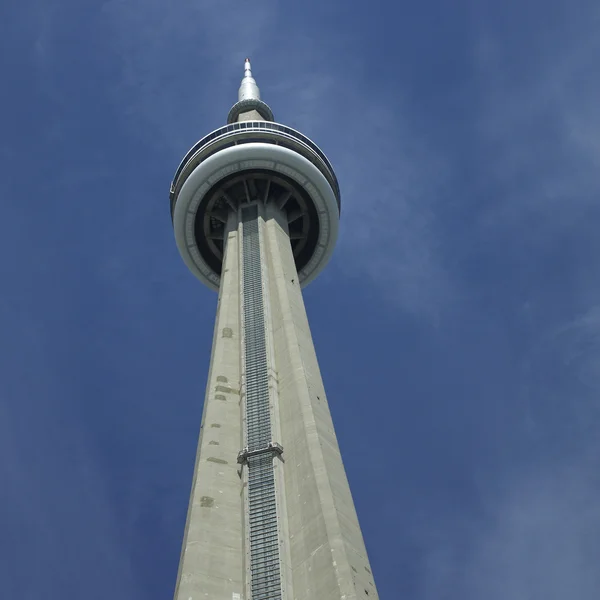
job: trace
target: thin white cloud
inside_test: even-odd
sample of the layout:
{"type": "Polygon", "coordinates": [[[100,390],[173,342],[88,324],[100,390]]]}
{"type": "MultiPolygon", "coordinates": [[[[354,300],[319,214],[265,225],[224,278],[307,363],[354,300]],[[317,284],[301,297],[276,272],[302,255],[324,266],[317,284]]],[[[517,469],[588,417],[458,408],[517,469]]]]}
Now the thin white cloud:
{"type": "Polygon", "coordinates": [[[484,169],[481,185],[493,195],[494,203],[482,203],[475,226],[478,239],[492,240],[500,254],[513,256],[516,245],[525,271],[549,273],[544,282],[551,280],[552,269],[541,260],[556,260],[556,251],[575,245],[588,251],[564,258],[572,271],[562,279],[568,287],[558,300],[532,287],[526,307],[532,323],[520,352],[525,356],[521,384],[525,406],[524,416],[531,448],[545,451],[534,458],[523,454],[520,464],[504,465],[504,473],[488,473],[480,494],[483,516],[459,512],[415,529],[415,538],[424,550],[421,594],[428,600],[539,600],[595,600],[600,591],[600,504],[599,454],[598,431],[600,427],[600,286],[597,235],[600,156],[596,133],[600,131],[600,82],[595,58],[600,47],[598,12],[594,2],[568,14],[570,18],[555,31],[531,30],[526,39],[507,40],[493,24],[482,21],[476,26],[485,33],[475,52],[481,96],[476,130],[484,169]]]}
{"type": "Polygon", "coordinates": [[[340,241],[341,267],[351,274],[364,274],[377,288],[380,294],[407,313],[435,320],[455,298],[457,291],[444,261],[438,208],[444,199],[441,189],[447,175],[447,163],[424,143],[400,115],[403,106],[399,101],[395,107],[358,94],[354,91],[353,103],[349,113],[357,112],[364,116],[355,121],[348,119],[351,124],[339,138],[338,147],[339,176],[345,191],[343,210],[342,233],[340,241]]]}
{"type": "Polygon", "coordinates": [[[598,13],[595,3],[583,3],[579,11],[569,11],[569,20],[560,31],[533,30],[525,39],[516,40],[514,46],[520,48],[521,54],[517,57],[513,48],[492,32],[494,27],[483,19],[478,25],[482,32],[475,54],[479,81],[482,92],[478,128],[481,141],[489,150],[487,170],[490,185],[501,185],[500,201],[486,210],[482,216],[481,225],[487,227],[518,227],[531,229],[531,245],[550,244],[557,236],[582,226],[596,207],[600,184],[597,169],[600,157],[596,133],[600,133],[600,80],[595,59],[600,49],[600,32],[598,13]]]}
{"type": "MultiPolygon", "coordinates": [[[[322,146],[336,165],[343,192],[342,229],[336,264],[350,276],[367,277],[403,311],[433,320],[461,291],[445,260],[439,213],[451,160],[423,141],[408,117],[402,99],[388,97],[383,90],[366,90],[361,78],[348,73],[346,66],[356,60],[347,40],[330,31],[326,53],[316,37],[281,30],[277,2],[225,2],[110,0],[104,9],[113,26],[114,44],[123,62],[121,87],[111,91],[133,133],[168,151],[175,164],[190,144],[207,131],[207,123],[221,124],[233,99],[226,88],[240,70],[244,55],[257,56],[256,71],[265,98],[283,121],[304,131],[322,146]],[[302,48],[302,61],[297,60],[297,49],[302,48]]],[[[489,33],[477,50],[480,70],[477,76],[483,90],[476,140],[491,158],[483,171],[487,186],[503,185],[499,201],[480,210],[479,235],[501,231],[539,247],[555,244],[558,234],[579,232],[597,207],[600,117],[599,86],[593,62],[598,43],[593,18],[578,36],[547,47],[553,50],[522,79],[516,80],[499,41],[489,33]]],[[[589,445],[566,457],[560,466],[542,465],[539,471],[510,479],[499,497],[487,499],[487,521],[480,527],[478,522],[442,523],[425,545],[428,551],[423,578],[425,598],[473,600],[596,599],[599,586],[590,558],[600,556],[588,541],[589,530],[600,540],[597,500],[600,489],[589,445]],[[459,552],[457,540],[464,540],[468,550],[459,552]]],[[[557,336],[541,335],[542,342],[555,339],[557,360],[571,361],[572,375],[593,391],[600,388],[596,342],[598,277],[581,277],[575,293],[582,299],[582,317],[568,320],[557,336]]],[[[121,248],[106,249],[106,265],[126,291],[135,270],[134,259],[124,265],[121,248]]],[[[17,446],[1,423],[11,423],[10,414],[0,421],[0,446],[18,465],[17,446]]],[[[538,388],[530,406],[534,428],[549,413],[538,388]]],[[[574,398],[565,393],[562,402],[578,401],[581,424],[592,414],[591,394],[574,398]]],[[[530,369],[548,368],[548,362],[532,352],[530,369]]],[[[105,498],[106,492],[97,481],[89,484],[95,498],[105,498]]],[[[112,523],[109,506],[97,508],[112,523]]],[[[597,261],[589,273],[597,273],[597,261]]],[[[39,519],[53,517],[42,512],[39,519]]]]}
{"type": "MultiPolygon", "coordinates": [[[[10,330],[20,332],[14,339],[21,340],[11,346],[12,353],[23,354],[22,360],[10,362],[26,372],[17,391],[5,385],[0,387],[0,478],[3,483],[0,498],[5,508],[3,531],[4,540],[18,539],[0,569],[3,582],[19,587],[4,589],[5,594],[34,598],[42,580],[47,590],[68,590],[76,595],[86,594],[90,597],[96,597],[89,587],[109,593],[120,593],[134,598],[140,589],[129,558],[132,551],[122,533],[116,527],[118,520],[104,479],[97,475],[101,470],[90,448],[86,435],[72,409],[54,398],[45,397],[36,382],[41,380],[39,370],[47,368],[45,340],[39,326],[31,323],[29,318],[10,310],[12,318],[10,330]],[[64,538],[57,532],[57,522],[64,527],[64,538]],[[104,572],[97,572],[96,564],[103,562],[104,572]],[[36,365],[37,377],[32,373],[31,365],[36,365]],[[75,543],[78,539],[83,543],[79,548],[75,543]],[[13,568],[12,574],[3,570],[13,568]]],[[[54,378],[46,372],[43,379],[46,383],[54,378]]],[[[2,306],[2,315],[5,319],[8,307],[2,306]]],[[[2,381],[12,380],[3,376],[2,381]]]]}
{"type": "Polygon", "coordinates": [[[600,574],[597,567],[600,556],[600,506],[597,500],[600,493],[600,484],[594,462],[588,457],[584,463],[547,465],[538,470],[530,470],[517,479],[513,479],[507,488],[499,488],[496,496],[487,500],[485,516],[477,522],[456,523],[444,531],[430,530],[429,540],[434,544],[429,550],[422,581],[421,597],[427,600],[507,600],[563,600],[573,598],[580,600],[596,600],[600,586],[600,574]]]}
{"type": "Polygon", "coordinates": [[[111,0],[103,6],[114,32],[114,46],[122,60],[122,83],[118,90],[113,90],[115,102],[126,111],[131,126],[137,135],[144,126],[150,128],[148,140],[175,153],[182,153],[199,137],[206,133],[206,123],[221,124],[235,98],[224,97],[224,85],[215,85],[230,81],[232,73],[238,73],[241,79],[244,57],[255,53],[265,36],[266,29],[278,11],[276,3],[270,0],[250,3],[215,0],[200,2],[189,0],[177,0],[168,4],[154,0],[111,0]]]}

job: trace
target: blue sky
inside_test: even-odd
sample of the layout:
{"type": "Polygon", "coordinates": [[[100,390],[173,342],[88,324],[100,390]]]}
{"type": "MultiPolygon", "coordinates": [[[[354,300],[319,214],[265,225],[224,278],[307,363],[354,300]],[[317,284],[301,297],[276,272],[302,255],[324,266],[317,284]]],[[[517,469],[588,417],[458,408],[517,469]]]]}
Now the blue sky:
{"type": "Polygon", "coordinates": [[[329,268],[306,290],[305,298],[333,416],[380,593],[385,600],[596,600],[600,595],[600,223],[600,8],[595,0],[317,2],[158,0],[4,2],[0,10],[1,97],[0,184],[2,215],[0,219],[0,596],[19,599],[156,600],[172,597],[179,556],[210,351],[216,296],[193,279],[177,254],[168,209],[168,187],[181,157],[199,137],[223,124],[236,95],[245,55],[252,57],[255,76],[277,119],[310,135],[330,157],[340,180],[343,204],[340,240],[329,268]]]}

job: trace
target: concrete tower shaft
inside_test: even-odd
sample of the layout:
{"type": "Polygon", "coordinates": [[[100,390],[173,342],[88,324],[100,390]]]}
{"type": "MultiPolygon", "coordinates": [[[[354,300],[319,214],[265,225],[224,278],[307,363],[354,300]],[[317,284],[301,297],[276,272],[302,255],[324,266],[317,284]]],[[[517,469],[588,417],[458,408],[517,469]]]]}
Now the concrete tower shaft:
{"type": "MultiPolygon", "coordinates": [[[[274,123],[244,120],[258,105],[244,105],[232,129],[218,130],[197,144],[183,160],[171,189],[171,208],[178,247],[191,272],[219,293],[212,353],[192,489],[174,600],[370,600],[378,598],[337,442],[311,336],[300,284],[312,280],[323,268],[333,250],[339,214],[339,189],[330,163],[313,143],[294,131],[274,123]]],[[[260,100],[248,61],[240,90],[240,102],[260,100]]]]}

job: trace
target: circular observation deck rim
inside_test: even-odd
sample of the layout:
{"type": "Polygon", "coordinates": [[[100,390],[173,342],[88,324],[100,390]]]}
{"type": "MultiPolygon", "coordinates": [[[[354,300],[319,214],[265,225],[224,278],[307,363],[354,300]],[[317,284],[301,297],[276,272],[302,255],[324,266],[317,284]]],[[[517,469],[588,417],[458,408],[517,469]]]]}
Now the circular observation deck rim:
{"type": "Polygon", "coordinates": [[[323,168],[319,169],[328,180],[334,192],[339,210],[341,209],[339,184],[331,163],[321,149],[311,140],[306,136],[294,129],[278,123],[267,121],[243,121],[245,122],[233,123],[216,129],[199,140],[187,153],[177,169],[170,189],[171,211],[173,211],[176,196],[191,173],[192,169],[185,173],[186,167],[194,157],[204,148],[208,146],[215,146],[202,157],[202,161],[225,147],[239,143],[248,143],[258,141],[268,141],[269,134],[277,134],[273,137],[278,144],[293,150],[304,149],[308,153],[299,152],[319,168],[320,166],[311,155],[315,155],[322,161],[328,172],[323,172],[323,168]],[[217,142],[225,142],[230,138],[238,137],[238,133],[255,133],[266,134],[264,139],[258,140],[254,138],[233,140],[228,144],[221,144],[217,142]],[[291,142],[288,147],[285,142],[291,142]]]}

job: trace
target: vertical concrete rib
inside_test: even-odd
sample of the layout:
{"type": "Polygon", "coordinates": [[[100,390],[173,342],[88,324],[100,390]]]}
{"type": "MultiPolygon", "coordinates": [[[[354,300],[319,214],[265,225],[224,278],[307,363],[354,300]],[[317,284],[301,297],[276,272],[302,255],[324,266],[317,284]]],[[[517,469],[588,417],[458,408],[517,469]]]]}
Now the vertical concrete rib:
{"type": "Polygon", "coordinates": [[[241,495],[241,482],[237,470],[236,458],[242,443],[240,400],[240,301],[237,221],[230,219],[223,267],[222,282],[219,294],[211,360],[190,500],[175,593],[175,600],[233,600],[240,600],[244,597],[243,566],[243,537],[241,495]]]}
{"type": "Polygon", "coordinates": [[[371,600],[378,598],[332,422],[308,323],[289,238],[286,218],[275,206],[269,205],[265,241],[269,265],[271,323],[278,378],[279,416],[284,454],[285,501],[286,505],[294,600],[371,600]]]}

